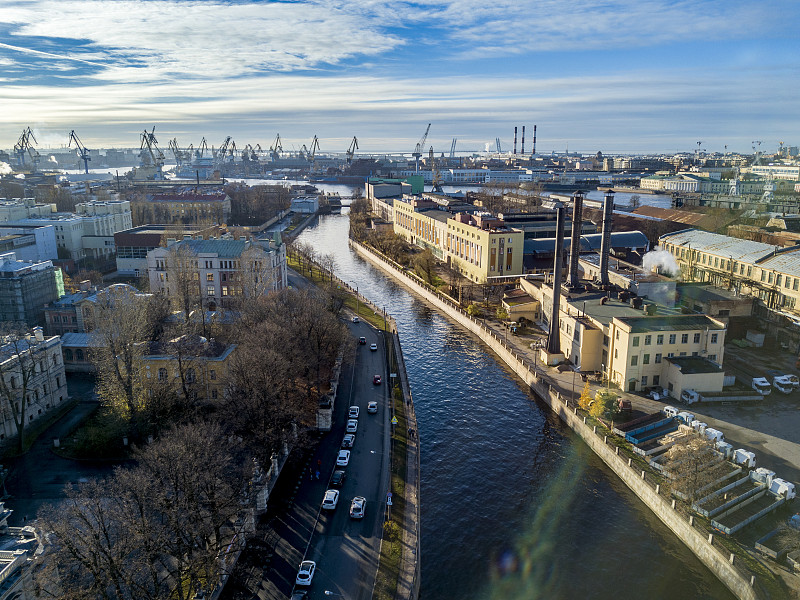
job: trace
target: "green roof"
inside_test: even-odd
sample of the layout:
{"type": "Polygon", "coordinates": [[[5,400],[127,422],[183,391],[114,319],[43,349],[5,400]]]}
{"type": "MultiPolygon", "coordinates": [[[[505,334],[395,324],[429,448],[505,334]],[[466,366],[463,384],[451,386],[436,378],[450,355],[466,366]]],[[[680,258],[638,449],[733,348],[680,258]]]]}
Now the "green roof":
{"type": "Polygon", "coordinates": [[[683,374],[718,373],[723,369],[717,364],[703,357],[694,357],[686,356],[684,357],[666,357],[664,360],[668,361],[678,366],[683,374]]]}

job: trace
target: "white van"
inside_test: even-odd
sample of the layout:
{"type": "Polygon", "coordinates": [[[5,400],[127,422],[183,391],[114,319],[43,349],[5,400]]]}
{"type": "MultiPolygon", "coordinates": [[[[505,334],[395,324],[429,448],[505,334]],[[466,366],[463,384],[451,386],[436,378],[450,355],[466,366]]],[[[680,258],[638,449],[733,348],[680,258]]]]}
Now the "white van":
{"type": "Polygon", "coordinates": [[[662,410],[662,411],[666,416],[671,417],[676,417],[681,411],[678,409],[672,406],[665,406],[662,410]]]}

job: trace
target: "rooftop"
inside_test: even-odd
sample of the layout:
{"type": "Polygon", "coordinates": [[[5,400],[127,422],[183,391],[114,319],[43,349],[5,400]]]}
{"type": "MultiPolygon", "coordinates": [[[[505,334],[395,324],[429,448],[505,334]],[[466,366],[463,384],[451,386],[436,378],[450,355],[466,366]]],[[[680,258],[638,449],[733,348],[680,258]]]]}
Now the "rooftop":
{"type": "Polygon", "coordinates": [[[632,333],[645,333],[653,331],[698,330],[706,329],[711,330],[724,330],[725,326],[705,315],[686,315],[678,314],[668,315],[642,316],[640,311],[640,316],[617,317],[620,321],[630,326],[632,333]]]}
{"type": "Polygon", "coordinates": [[[722,371],[721,366],[703,357],[692,357],[687,356],[683,357],[665,357],[664,360],[676,365],[683,374],[718,373],[722,371]]]}
{"type": "MultiPolygon", "coordinates": [[[[689,229],[663,235],[659,238],[661,243],[667,243],[686,247],[692,250],[732,259],[739,262],[754,263],[776,252],[778,248],[769,244],[736,238],[695,229],[689,229]]],[[[794,251],[800,250],[800,246],[790,248],[794,251]]]]}
{"type": "Polygon", "coordinates": [[[249,242],[242,240],[212,239],[214,240],[182,240],[175,243],[187,246],[194,254],[213,254],[225,258],[238,258],[249,246],[249,242]]]}

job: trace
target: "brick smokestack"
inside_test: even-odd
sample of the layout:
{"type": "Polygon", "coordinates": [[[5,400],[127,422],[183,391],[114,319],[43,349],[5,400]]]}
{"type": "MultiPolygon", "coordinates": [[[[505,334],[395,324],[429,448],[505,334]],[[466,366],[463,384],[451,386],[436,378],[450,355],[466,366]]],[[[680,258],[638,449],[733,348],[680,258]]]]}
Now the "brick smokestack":
{"type": "Polygon", "coordinates": [[[571,236],[569,272],[569,281],[568,286],[571,288],[577,288],[580,281],[578,272],[579,264],[581,230],[582,228],[582,209],[584,193],[580,191],[576,191],[573,195],[573,210],[571,236]]]}
{"type": "Polygon", "coordinates": [[[560,354],[560,332],[559,325],[561,286],[563,256],[564,234],[564,217],[565,209],[563,205],[559,204],[557,208],[555,258],[554,264],[553,287],[553,297],[552,308],[547,341],[547,352],[551,354],[560,354]]]}
{"type": "Polygon", "coordinates": [[[600,261],[600,283],[604,286],[609,284],[609,279],[608,270],[609,266],[610,244],[611,232],[613,224],[613,217],[614,197],[613,193],[606,193],[604,199],[602,225],[600,261]]]}

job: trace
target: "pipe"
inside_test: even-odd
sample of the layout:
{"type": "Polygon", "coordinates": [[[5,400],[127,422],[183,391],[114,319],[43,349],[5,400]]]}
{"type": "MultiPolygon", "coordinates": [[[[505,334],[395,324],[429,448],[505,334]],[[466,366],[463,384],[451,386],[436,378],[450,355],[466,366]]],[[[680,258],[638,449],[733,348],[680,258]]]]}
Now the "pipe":
{"type": "Polygon", "coordinates": [[[534,127],[533,142],[532,155],[536,155],[536,141],[537,127],[535,124],[534,127]]]}
{"type": "Polygon", "coordinates": [[[521,154],[524,155],[525,153],[525,127],[523,124],[522,129],[521,150],[521,154]]]}
{"type": "Polygon", "coordinates": [[[517,129],[518,129],[515,125],[514,132],[514,137],[513,154],[516,155],[517,153],[517,129]]]}
{"type": "Polygon", "coordinates": [[[553,288],[553,297],[551,318],[547,341],[547,352],[550,354],[560,354],[560,328],[559,328],[561,285],[563,254],[564,230],[564,214],[565,210],[564,205],[560,204],[556,209],[557,213],[556,226],[556,241],[554,267],[553,288]]]}
{"type": "Polygon", "coordinates": [[[600,282],[602,286],[609,285],[609,279],[608,270],[609,266],[610,244],[611,231],[613,224],[613,215],[614,197],[613,193],[607,192],[604,198],[601,241],[600,266],[600,282]]]}
{"type": "Polygon", "coordinates": [[[577,190],[573,195],[573,210],[571,236],[569,271],[569,281],[568,286],[571,288],[577,288],[579,284],[578,263],[580,252],[580,245],[582,218],[583,192],[577,190]]]}

